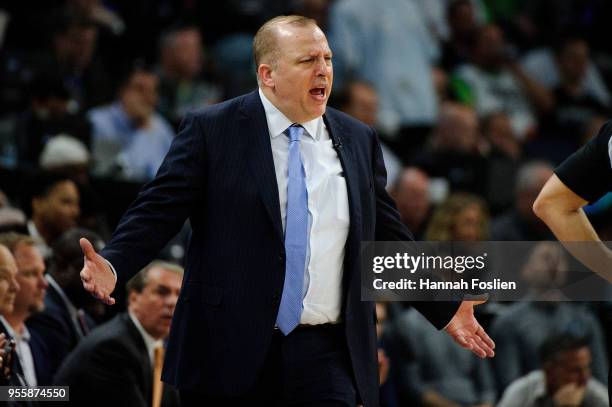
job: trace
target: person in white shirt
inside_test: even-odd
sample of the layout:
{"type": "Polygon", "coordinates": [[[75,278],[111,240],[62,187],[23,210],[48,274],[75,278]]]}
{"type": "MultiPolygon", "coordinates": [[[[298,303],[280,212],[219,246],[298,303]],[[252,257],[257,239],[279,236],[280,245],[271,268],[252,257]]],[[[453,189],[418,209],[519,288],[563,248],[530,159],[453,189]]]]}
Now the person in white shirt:
{"type": "Polygon", "coordinates": [[[48,283],[44,277],[45,265],[42,255],[31,238],[27,236],[14,233],[0,234],[0,244],[6,245],[12,253],[15,259],[18,271],[16,277],[19,288],[16,294],[13,311],[4,313],[0,317],[0,321],[7,336],[15,340],[16,344],[16,351],[19,366],[17,370],[21,370],[26,385],[35,386],[39,384],[36,367],[37,362],[34,349],[33,338],[25,323],[28,317],[34,313],[44,309],[44,300],[48,283]]]}

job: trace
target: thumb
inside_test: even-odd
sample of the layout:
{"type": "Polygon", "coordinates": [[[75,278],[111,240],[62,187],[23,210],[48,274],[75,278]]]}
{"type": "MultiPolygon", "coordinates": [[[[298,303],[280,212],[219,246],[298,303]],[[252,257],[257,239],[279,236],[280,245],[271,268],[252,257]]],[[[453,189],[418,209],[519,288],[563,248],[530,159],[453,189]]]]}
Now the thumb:
{"type": "Polygon", "coordinates": [[[85,256],[88,260],[94,260],[96,256],[96,254],[95,250],[89,240],[85,238],[81,238],[79,241],[82,250],[85,256]]]}

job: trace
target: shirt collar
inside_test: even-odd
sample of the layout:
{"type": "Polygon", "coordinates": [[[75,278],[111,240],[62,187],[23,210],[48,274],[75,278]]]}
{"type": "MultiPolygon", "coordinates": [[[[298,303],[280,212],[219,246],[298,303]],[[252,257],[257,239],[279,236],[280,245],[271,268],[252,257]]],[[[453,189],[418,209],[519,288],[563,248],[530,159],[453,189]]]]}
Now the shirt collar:
{"type": "Polygon", "coordinates": [[[533,395],[535,399],[537,399],[548,396],[547,395],[546,382],[546,378],[545,374],[541,369],[531,373],[537,378],[537,380],[533,390],[533,395]]]}
{"type": "MultiPolygon", "coordinates": [[[[275,138],[282,134],[294,123],[290,120],[266,97],[261,88],[259,88],[259,93],[265,112],[271,138],[275,138]]],[[[306,134],[308,135],[316,141],[318,141],[319,135],[319,130],[324,124],[321,116],[320,116],[312,120],[304,123],[298,123],[306,130],[306,134]]]]}
{"type": "Polygon", "coordinates": [[[154,348],[163,346],[163,340],[157,340],[150,335],[142,326],[139,321],[134,314],[128,311],[129,316],[139,332],[145,343],[151,364],[153,364],[154,354],[154,348]]]}
{"type": "Polygon", "coordinates": [[[30,220],[26,223],[28,233],[33,240],[35,244],[45,259],[52,255],[51,250],[42,236],[35,225],[34,221],[30,220]]]}
{"type": "Polygon", "coordinates": [[[30,333],[25,324],[23,324],[23,333],[21,334],[15,331],[8,321],[3,317],[5,316],[0,315],[0,321],[1,321],[10,337],[18,341],[22,339],[29,343],[30,339],[30,333]]]}

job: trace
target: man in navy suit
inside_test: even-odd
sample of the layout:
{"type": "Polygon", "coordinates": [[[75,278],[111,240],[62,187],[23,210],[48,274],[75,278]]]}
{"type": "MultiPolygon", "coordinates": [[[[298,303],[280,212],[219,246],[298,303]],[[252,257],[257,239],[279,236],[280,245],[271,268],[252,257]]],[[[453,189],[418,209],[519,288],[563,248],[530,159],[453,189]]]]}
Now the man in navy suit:
{"type": "MultiPolygon", "coordinates": [[[[386,174],[378,140],[373,129],[326,105],[332,86],[332,53],[322,31],[313,20],[298,16],[283,16],[270,20],[259,29],[253,44],[259,90],[187,116],[155,179],[146,185],[119,225],[111,241],[99,256],[84,238],[81,243],[86,259],[81,275],[85,288],[107,304],[115,303],[111,295],[117,280],[123,281],[148,263],[189,217],[193,230],[187,256],[184,282],[173,319],[164,368],[163,379],[179,388],[184,405],[355,406],[358,402],[367,407],[378,406],[378,378],[374,304],[360,300],[360,242],[374,240],[412,240],[410,232],[401,224],[393,203],[385,191],[386,174]]],[[[493,343],[473,316],[473,302],[414,304],[438,329],[444,328],[458,343],[482,357],[493,356],[493,343]]]]}

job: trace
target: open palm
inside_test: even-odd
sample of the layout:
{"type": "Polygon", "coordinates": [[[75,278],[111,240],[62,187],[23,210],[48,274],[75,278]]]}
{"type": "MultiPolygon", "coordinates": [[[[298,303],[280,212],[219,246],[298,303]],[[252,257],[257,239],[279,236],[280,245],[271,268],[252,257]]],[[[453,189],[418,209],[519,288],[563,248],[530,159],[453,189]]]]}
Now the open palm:
{"type": "Polygon", "coordinates": [[[81,248],[84,254],[84,266],[80,274],[83,285],[86,290],[106,304],[111,305],[115,304],[115,299],[110,296],[115,287],[116,281],[116,277],[112,271],[109,264],[103,257],[96,253],[91,243],[85,238],[81,238],[80,241],[81,248]]]}
{"type": "Polygon", "coordinates": [[[482,358],[494,356],[494,351],[495,345],[493,341],[484,330],[480,324],[476,319],[474,315],[474,306],[484,303],[486,301],[463,301],[451,321],[444,330],[451,336],[451,338],[464,348],[470,350],[478,356],[482,358]]]}

